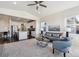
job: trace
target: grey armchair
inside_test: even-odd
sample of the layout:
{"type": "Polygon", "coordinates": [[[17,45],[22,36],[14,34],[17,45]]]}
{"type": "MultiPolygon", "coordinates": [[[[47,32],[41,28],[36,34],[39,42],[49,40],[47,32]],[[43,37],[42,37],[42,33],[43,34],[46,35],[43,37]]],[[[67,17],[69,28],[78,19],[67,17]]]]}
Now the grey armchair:
{"type": "Polygon", "coordinates": [[[66,57],[66,53],[69,53],[69,48],[71,45],[71,44],[70,40],[64,40],[62,41],[53,41],[53,52],[54,54],[54,49],[56,49],[60,51],[61,52],[63,52],[64,57],[66,57]]]}

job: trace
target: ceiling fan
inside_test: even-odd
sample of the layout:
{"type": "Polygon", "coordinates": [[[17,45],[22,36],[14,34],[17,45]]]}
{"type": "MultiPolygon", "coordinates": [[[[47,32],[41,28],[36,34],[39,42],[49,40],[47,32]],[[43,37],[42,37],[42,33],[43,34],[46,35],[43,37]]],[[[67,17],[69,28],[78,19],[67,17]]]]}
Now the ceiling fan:
{"type": "Polygon", "coordinates": [[[39,6],[41,6],[47,8],[47,6],[41,3],[45,1],[34,1],[34,4],[29,4],[26,6],[32,6],[36,5],[36,10],[38,10],[39,6]]]}

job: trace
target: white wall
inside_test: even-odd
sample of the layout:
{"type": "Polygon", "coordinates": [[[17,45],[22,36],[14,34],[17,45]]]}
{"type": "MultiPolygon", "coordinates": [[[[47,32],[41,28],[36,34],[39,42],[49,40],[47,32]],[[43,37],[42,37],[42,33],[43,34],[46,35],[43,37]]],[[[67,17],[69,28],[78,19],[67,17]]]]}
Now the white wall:
{"type": "MultiPolygon", "coordinates": [[[[73,16],[79,15],[79,6],[76,7],[62,11],[63,12],[60,12],[50,15],[43,17],[42,20],[45,21],[50,25],[60,25],[61,29],[61,30],[65,31],[65,18],[73,16]]],[[[79,35],[77,34],[72,35],[74,34],[70,35],[73,37],[73,42],[74,44],[79,46],[79,35]]]]}
{"type": "Polygon", "coordinates": [[[9,27],[9,18],[11,17],[7,16],[0,16],[0,32],[7,31],[8,31],[9,27]]]}

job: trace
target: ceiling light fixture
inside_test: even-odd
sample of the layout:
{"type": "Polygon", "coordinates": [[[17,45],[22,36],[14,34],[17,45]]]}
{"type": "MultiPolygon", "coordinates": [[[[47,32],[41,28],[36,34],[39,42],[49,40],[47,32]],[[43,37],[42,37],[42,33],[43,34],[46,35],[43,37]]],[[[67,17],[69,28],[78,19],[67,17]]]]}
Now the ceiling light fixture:
{"type": "Polygon", "coordinates": [[[33,4],[29,4],[26,6],[32,6],[36,5],[36,10],[40,9],[39,8],[39,6],[41,6],[45,8],[47,8],[47,6],[41,3],[45,1],[34,1],[34,3],[33,4]]]}
{"type": "Polygon", "coordinates": [[[40,11],[38,10],[34,10],[39,14],[40,14],[40,11]]]}

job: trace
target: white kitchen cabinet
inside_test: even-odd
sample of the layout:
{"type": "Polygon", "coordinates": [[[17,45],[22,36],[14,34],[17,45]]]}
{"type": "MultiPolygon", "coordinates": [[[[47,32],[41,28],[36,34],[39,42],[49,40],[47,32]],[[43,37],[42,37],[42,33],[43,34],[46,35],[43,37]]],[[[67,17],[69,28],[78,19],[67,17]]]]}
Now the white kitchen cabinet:
{"type": "Polygon", "coordinates": [[[19,40],[27,39],[27,31],[19,31],[18,38],[19,36],[19,40]]]}

